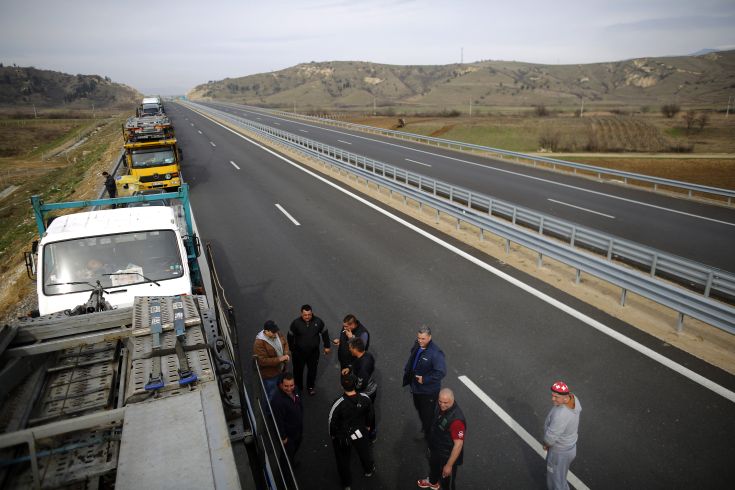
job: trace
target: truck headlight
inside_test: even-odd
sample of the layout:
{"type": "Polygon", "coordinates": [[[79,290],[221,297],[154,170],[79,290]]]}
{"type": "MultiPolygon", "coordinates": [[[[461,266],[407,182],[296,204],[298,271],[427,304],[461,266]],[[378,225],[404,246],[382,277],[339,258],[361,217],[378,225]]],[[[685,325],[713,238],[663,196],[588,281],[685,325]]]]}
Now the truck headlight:
{"type": "Polygon", "coordinates": [[[170,180],[172,177],[173,176],[169,173],[167,173],[166,175],[165,173],[165,178],[166,180],[170,180]]]}

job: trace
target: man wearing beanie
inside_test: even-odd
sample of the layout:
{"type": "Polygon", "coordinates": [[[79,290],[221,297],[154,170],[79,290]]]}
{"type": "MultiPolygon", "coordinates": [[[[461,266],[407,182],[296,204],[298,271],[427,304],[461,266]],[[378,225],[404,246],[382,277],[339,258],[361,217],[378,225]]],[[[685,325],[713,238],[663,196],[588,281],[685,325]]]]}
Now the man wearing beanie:
{"type": "Polygon", "coordinates": [[[546,462],[547,466],[547,489],[552,490],[568,490],[567,474],[570,466],[576,455],[576,445],[578,437],[578,426],[582,408],[579,399],[571,393],[566,383],[557,380],[551,387],[553,406],[546,418],[544,427],[545,431],[542,445],[547,452],[546,462]]]}

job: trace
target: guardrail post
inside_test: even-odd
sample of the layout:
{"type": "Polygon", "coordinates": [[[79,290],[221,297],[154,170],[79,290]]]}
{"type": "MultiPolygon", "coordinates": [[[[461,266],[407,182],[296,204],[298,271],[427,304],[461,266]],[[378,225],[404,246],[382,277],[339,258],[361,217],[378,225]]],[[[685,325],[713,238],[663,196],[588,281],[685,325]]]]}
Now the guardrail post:
{"type": "Polygon", "coordinates": [[[653,278],[655,275],[657,264],[658,258],[658,254],[654,254],[651,267],[650,274],[653,278]]]}
{"type": "Polygon", "coordinates": [[[511,245],[510,239],[506,239],[505,242],[505,249],[506,255],[510,253],[510,243],[511,245]]]}
{"type": "Polygon", "coordinates": [[[459,218],[457,218],[456,229],[459,231],[461,228],[461,222],[459,218]]]}
{"type": "Polygon", "coordinates": [[[576,271],[575,284],[579,284],[581,280],[581,269],[577,269],[576,271]]]}
{"type": "Polygon", "coordinates": [[[680,312],[678,312],[677,317],[677,325],[676,327],[677,333],[682,333],[683,329],[684,318],[684,314],[680,312]]]}
{"type": "Polygon", "coordinates": [[[612,238],[610,240],[608,249],[607,254],[607,259],[610,260],[611,260],[613,247],[614,242],[612,238]]]}
{"type": "Polygon", "coordinates": [[[572,226],[572,231],[570,239],[570,246],[573,247],[574,247],[576,236],[576,227],[572,226]]]}
{"type": "Polygon", "coordinates": [[[543,254],[539,253],[538,255],[537,264],[537,268],[542,268],[543,264],[543,254]]]}
{"type": "Polygon", "coordinates": [[[483,228],[479,228],[479,239],[480,241],[484,241],[484,230],[483,228]]]}
{"type": "Polygon", "coordinates": [[[705,297],[709,297],[712,284],[713,283],[714,275],[713,271],[709,271],[708,278],[705,286],[704,295],[705,297]]]}
{"type": "Polygon", "coordinates": [[[513,210],[512,219],[512,223],[515,224],[516,224],[516,220],[517,208],[514,207],[513,210]]]}
{"type": "Polygon", "coordinates": [[[436,221],[437,225],[440,221],[440,213],[439,209],[436,209],[435,223],[436,221]]]}
{"type": "Polygon", "coordinates": [[[622,288],[620,303],[621,306],[625,306],[627,295],[627,289],[622,288]]]}
{"type": "Polygon", "coordinates": [[[543,235],[544,225],[544,218],[543,215],[540,219],[539,232],[539,234],[543,235]]]}

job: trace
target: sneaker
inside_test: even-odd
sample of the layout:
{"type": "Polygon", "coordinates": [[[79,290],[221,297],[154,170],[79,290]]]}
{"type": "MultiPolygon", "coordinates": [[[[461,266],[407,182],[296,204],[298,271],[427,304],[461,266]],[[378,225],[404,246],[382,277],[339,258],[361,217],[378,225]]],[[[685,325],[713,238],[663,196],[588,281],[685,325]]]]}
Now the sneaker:
{"type": "Polygon", "coordinates": [[[427,488],[433,490],[439,490],[440,488],[440,483],[438,482],[434,484],[431,483],[428,478],[416,481],[419,488],[427,488]]]}
{"type": "Polygon", "coordinates": [[[374,475],[375,471],[375,466],[373,466],[373,468],[369,471],[365,472],[364,475],[366,477],[372,477],[374,475]]]}

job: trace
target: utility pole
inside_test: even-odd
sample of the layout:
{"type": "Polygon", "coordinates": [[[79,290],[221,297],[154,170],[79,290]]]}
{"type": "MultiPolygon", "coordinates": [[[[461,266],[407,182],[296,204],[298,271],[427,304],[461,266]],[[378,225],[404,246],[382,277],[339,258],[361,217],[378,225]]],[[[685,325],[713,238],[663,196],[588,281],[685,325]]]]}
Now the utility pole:
{"type": "MultiPolygon", "coordinates": [[[[34,118],[37,119],[37,113],[36,109],[35,104],[33,104],[34,118]]],[[[729,107],[729,99],[728,101],[728,109],[729,107]]]]}
{"type": "Polygon", "coordinates": [[[726,115],[725,118],[728,118],[729,114],[729,113],[731,102],[732,95],[728,97],[728,102],[726,111],[726,115]]]}

